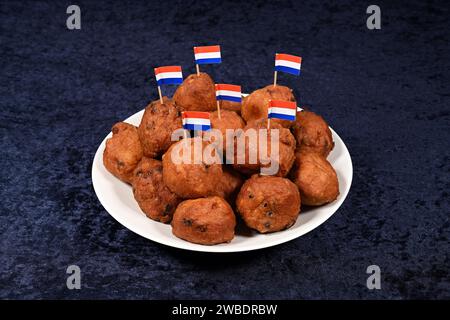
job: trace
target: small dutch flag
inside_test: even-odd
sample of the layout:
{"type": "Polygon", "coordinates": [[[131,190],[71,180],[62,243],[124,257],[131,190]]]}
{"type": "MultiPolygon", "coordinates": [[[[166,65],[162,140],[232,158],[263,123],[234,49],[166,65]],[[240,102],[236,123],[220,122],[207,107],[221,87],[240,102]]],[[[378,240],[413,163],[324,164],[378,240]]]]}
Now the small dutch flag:
{"type": "Polygon", "coordinates": [[[217,84],[215,85],[216,95],[216,100],[224,100],[234,102],[241,103],[242,99],[241,88],[242,87],[237,85],[223,84],[217,84]]]}
{"type": "Polygon", "coordinates": [[[269,119],[274,118],[285,120],[294,121],[296,117],[297,107],[296,102],[284,101],[274,100],[270,100],[269,104],[268,113],[268,117],[269,119]]]}
{"type": "Polygon", "coordinates": [[[187,130],[196,130],[207,131],[211,129],[210,116],[208,112],[188,111],[184,111],[182,114],[182,120],[183,128],[187,130]]]}
{"type": "Polygon", "coordinates": [[[275,71],[279,71],[292,74],[295,75],[300,75],[302,57],[286,54],[277,53],[275,57],[275,71]]]}
{"type": "Polygon", "coordinates": [[[183,81],[182,71],[181,66],[164,66],[162,67],[158,67],[154,69],[156,79],[158,86],[164,85],[167,84],[181,84],[183,81]]]}
{"type": "Polygon", "coordinates": [[[212,46],[208,46],[194,47],[194,50],[195,62],[197,65],[204,64],[216,64],[221,63],[221,52],[220,47],[219,45],[216,45],[212,46]]]}

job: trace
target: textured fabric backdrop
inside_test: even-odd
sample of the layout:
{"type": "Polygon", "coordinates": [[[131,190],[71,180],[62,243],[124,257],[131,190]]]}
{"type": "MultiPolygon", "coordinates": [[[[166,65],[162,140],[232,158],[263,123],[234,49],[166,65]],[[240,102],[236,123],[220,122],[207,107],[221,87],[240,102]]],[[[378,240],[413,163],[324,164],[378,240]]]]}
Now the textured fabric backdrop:
{"type": "Polygon", "coordinates": [[[338,298],[450,298],[449,249],[450,130],[449,91],[449,9],[441,2],[375,1],[382,9],[382,29],[371,31],[366,28],[368,1],[246,1],[242,2],[186,1],[76,1],[81,8],[82,30],[69,31],[66,27],[68,1],[0,1],[1,60],[0,141],[0,298],[152,298],[279,298],[283,299],[338,298]],[[240,83],[247,92],[271,83],[275,51],[303,55],[302,76],[280,75],[279,82],[292,87],[302,104],[323,115],[347,144],[354,163],[354,181],[347,200],[331,219],[311,233],[285,244],[254,252],[220,255],[193,253],[170,248],[148,241],[123,227],[108,215],[96,198],[91,181],[91,165],[96,149],[113,124],[140,110],[157,97],[152,67],[169,64],[182,64],[185,76],[194,71],[192,46],[219,43],[222,47],[223,64],[203,67],[219,82],[240,83]],[[82,273],[82,290],[66,289],[66,267],[71,264],[79,265],[82,273]],[[365,269],[372,264],[380,265],[382,290],[367,290],[365,269]]]}

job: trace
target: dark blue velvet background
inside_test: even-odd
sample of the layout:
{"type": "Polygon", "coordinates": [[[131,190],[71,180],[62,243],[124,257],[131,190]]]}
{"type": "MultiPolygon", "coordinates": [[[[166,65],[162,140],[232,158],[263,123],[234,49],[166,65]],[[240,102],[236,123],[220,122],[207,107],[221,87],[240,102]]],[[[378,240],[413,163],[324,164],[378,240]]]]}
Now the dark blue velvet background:
{"type": "Polygon", "coordinates": [[[249,1],[239,2],[189,1],[73,1],[81,7],[83,30],[69,31],[66,27],[66,11],[69,1],[4,1],[0,3],[1,58],[0,141],[0,298],[194,298],[279,298],[283,299],[336,298],[450,298],[449,250],[450,128],[449,8],[443,2],[375,1],[382,9],[382,29],[373,31],[366,29],[368,1],[249,1]],[[219,82],[240,83],[247,92],[270,83],[275,51],[303,55],[302,77],[280,75],[279,82],[292,87],[301,103],[324,116],[347,144],[354,163],[354,178],[349,197],[333,217],[311,233],[288,243],[264,250],[238,254],[215,255],[186,252],[156,244],[132,233],[110,217],[97,200],[91,184],[91,165],[96,149],[113,124],[138,111],[157,96],[152,68],[158,65],[182,64],[185,76],[194,71],[192,46],[221,43],[223,60],[221,65],[203,67],[219,82]],[[382,273],[382,289],[371,291],[366,288],[366,267],[372,264],[380,265],[382,273]],[[66,267],[71,264],[80,265],[82,273],[82,290],[66,289],[66,267]]]}

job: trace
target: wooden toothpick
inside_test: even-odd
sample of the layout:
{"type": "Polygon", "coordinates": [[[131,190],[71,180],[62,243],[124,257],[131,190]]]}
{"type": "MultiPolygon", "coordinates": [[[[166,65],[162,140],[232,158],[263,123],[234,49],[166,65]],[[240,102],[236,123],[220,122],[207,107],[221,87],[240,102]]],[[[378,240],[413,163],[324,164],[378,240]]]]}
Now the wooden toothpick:
{"type": "Polygon", "coordinates": [[[163,105],[163,99],[161,89],[159,85],[158,87],[158,91],[161,105],[162,103],[163,105]]]}
{"type": "Polygon", "coordinates": [[[220,100],[217,100],[217,105],[218,117],[220,121],[221,119],[221,115],[220,104],[220,100]]]}

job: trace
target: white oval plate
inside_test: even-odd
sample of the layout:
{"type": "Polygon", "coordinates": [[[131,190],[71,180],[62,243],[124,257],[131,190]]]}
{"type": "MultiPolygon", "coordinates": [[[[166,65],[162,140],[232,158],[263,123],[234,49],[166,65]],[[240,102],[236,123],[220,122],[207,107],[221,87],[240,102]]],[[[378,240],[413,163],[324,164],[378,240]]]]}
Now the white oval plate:
{"type": "MultiPolygon", "coordinates": [[[[131,186],[117,179],[105,169],[102,159],[106,139],[112,137],[112,132],[106,136],[98,148],[94,158],[92,169],[92,180],[94,189],[99,200],[108,213],[126,228],[146,238],[165,245],[187,250],[207,252],[237,252],[254,250],[274,246],[297,238],[316,228],[327,220],[341,206],[349,191],[352,181],[353,171],[351,157],[344,143],[338,135],[331,129],[335,146],[328,158],[335,169],[339,180],[339,188],[340,194],[336,201],[327,205],[312,208],[300,213],[296,223],[289,229],[279,232],[268,234],[259,234],[255,232],[241,234],[237,233],[235,237],[230,243],[211,246],[194,244],[175,237],[171,231],[171,226],[154,221],[146,217],[139,207],[133,195],[131,186]]],[[[141,110],[124,121],[138,126],[145,110],[141,110]]]]}

